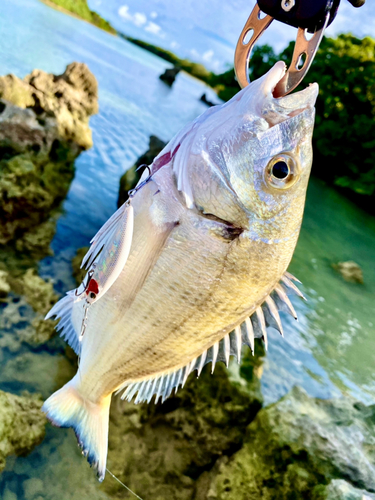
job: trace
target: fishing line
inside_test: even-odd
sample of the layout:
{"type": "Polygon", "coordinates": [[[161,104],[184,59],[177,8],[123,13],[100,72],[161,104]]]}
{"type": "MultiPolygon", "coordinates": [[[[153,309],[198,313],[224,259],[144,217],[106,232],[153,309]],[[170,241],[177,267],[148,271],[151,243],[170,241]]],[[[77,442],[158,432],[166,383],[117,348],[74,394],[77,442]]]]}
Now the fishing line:
{"type": "Polygon", "coordinates": [[[139,496],[127,486],[123,483],[107,468],[106,467],[106,471],[120,484],[127,490],[132,494],[139,500],[144,500],[139,496]]]}

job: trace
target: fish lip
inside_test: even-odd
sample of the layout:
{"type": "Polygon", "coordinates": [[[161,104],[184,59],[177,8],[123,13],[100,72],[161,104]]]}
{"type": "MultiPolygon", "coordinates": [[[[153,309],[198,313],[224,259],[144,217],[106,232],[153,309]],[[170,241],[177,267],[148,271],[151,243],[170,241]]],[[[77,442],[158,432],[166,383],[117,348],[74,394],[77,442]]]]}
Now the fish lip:
{"type": "Polygon", "coordinates": [[[269,72],[267,81],[266,83],[269,97],[273,100],[278,108],[291,117],[301,113],[308,108],[314,108],[319,91],[319,87],[317,83],[310,83],[305,89],[279,97],[272,96],[277,85],[285,75],[286,71],[286,64],[282,61],[278,61],[269,72]]]}
{"type": "Polygon", "coordinates": [[[263,87],[267,97],[277,102],[277,105],[287,109],[296,109],[296,105],[304,103],[305,104],[304,109],[307,107],[314,107],[319,91],[319,87],[317,83],[313,83],[301,91],[296,92],[279,97],[274,97],[273,94],[276,87],[285,75],[287,67],[284,61],[278,61],[264,77],[263,87]]]}
{"type": "Polygon", "coordinates": [[[246,114],[260,117],[265,119],[271,127],[294,116],[298,115],[308,108],[313,110],[319,91],[319,86],[315,83],[311,84],[303,90],[286,95],[282,97],[274,97],[273,93],[277,85],[284,76],[286,72],[286,64],[282,61],[278,61],[267,73],[257,80],[253,81],[250,85],[244,88],[239,94],[239,98],[242,102],[241,105],[242,109],[246,109],[246,114]]]}
{"type": "Polygon", "coordinates": [[[295,116],[301,113],[308,108],[313,109],[315,105],[319,92],[319,87],[317,83],[310,83],[309,86],[302,90],[282,97],[276,98],[272,97],[277,103],[277,108],[284,111],[284,113],[287,113],[289,117],[295,116]]]}

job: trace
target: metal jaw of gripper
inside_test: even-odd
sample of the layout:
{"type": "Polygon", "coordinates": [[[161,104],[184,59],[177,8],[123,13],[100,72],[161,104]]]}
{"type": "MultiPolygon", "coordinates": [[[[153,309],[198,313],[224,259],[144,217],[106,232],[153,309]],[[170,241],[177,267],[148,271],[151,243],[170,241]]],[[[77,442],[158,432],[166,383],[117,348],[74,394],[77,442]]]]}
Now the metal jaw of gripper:
{"type": "MultiPolygon", "coordinates": [[[[286,73],[276,86],[273,93],[273,97],[282,97],[294,90],[301,82],[309,69],[322,39],[330,18],[329,12],[327,12],[323,27],[314,33],[309,41],[306,37],[306,30],[298,27],[298,32],[291,63],[286,73]]],[[[264,15],[258,5],[256,4],[247,21],[241,33],[236,47],[234,63],[235,72],[237,80],[241,88],[243,88],[250,84],[249,71],[249,63],[252,49],[262,34],[267,29],[274,19],[269,15],[264,15]]],[[[284,5],[289,1],[283,0],[284,5]]],[[[291,4],[293,0],[289,0],[291,4]]]]}

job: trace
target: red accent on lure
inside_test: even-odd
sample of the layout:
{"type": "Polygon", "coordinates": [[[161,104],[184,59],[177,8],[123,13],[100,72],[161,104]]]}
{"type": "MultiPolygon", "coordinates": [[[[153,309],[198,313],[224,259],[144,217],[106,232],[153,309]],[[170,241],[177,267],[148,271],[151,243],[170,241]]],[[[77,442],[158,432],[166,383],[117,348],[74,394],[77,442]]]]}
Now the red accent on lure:
{"type": "Polygon", "coordinates": [[[91,292],[98,294],[99,292],[99,288],[98,283],[95,279],[91,278],[86,289],[86,293],[87,295],[91,292]]]}

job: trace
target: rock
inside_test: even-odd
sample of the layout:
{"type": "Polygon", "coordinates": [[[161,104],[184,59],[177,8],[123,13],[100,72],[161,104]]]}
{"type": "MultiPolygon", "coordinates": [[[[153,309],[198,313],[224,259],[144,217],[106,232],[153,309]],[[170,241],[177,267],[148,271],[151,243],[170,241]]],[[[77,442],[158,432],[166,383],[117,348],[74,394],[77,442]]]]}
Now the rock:
{"type": "MultiPolygon", "coordinates": [[[[113,398],[110,423],[108,468],[143,498],[151,498],[157,500],[186,500],[194,498],[197,478],[209,470],[219,457],[230,455],[241,447],[248,423],[252,421],[261,407],[262,399],[258,377],[262,360],[260,356],[265,354],[260,341],[257,345],[257,355],[253,358],[248,349],[244,350],[243,362],[240,368],[234,360],[228,371],[221,362],[217,364],[214,374],[211,376],[211,365],[206,366],[198,380],[194,376],[190,376],[185,387],[163,404],[128,405],[119,398],[113,398]]],[[[103,484],[104,490],[113,497],[122,492],[118,484],[106,480],[103,484]]]]}
{"type": "Polygon", "coordinates": [[[349,483],[343,480],[332,480],[328,486],[322,488],[322,492],[315,497],[314,500],[375,500],[375,495],[367,491],[362,490],[355,488],[349,483]]]}
{"type": "Polygon", "coordinates": [[[170,87],[172,86],[178,74],[181,70],[181,69],[175,66],[176,67],[171,68],[167,68],[165,71],[159,78],[170,87]]]}
{"type": "Polygon", "coordinates": [[[44,279],[37,275],[34,269],[28,269],[20,281],[21,293],[25,296],[27,301],[35,311],[45,315],[51,308],[57,300],[57,296],[54,291],[52,282],[43,280],[44,279]]]}
{"type": "Polygon", "coordinates": [[[84,257],[89,249],[89,247],[82,247],[77,250],[76,254],[73,258],[72,260],[73,276],[76,282],[77,286],[81,284],[87,271],[85,269],[81,269],[81,264],[84,257]]]}
{"type": "Polygon", "coordinates": [[[120,180],[119,195],[118,202],[118,206],[120,206],[128,199],[127,193],[129,190],[134,188],[138,182],[143,172],[136,169],[142,165],[151,165],[154,159],[160,152],[164,148],[166,144],[157,137],[152,135],[149,140],[149,147],[148,151],[138,158],[135,164],[124,173],[120,180]]]}
{"type": "Polygon", "coordinates": [[[364,282],[363,277],[363,273],[361,268],[358,264],[353,261],[349,261],[345,262],[339,262],[336,264],[332,264],[332,266],[335,270],[339,272],[344,279],[349,282],[363,284],[364,282]]]}
{"type": "Polygon", "coordinates": [[[17,240],[17,247],[27,252],[31,244],[45,244],[44,236],[34,239],[30,235],[24,244],[20,241],[26,234],[33,234],[36,227],[49,219],[52,211],[66,195],[74,174],[74,161],[81,151],[92,147],[92,138],[88,123],[89,117],[98,111],[97,95],[97,82],[84,63],[71,63],[63,74],[56,76],[36,69],[22,80],[12,74],[0,78],[0,244],[4,245],[13,240],[17,240]]]}
{"type": "Polygon", "coordinates": [[[9,384],[13,387],[17,387],[21,386],[30,391],[35,391],[41,394],[45,399],[55,391],[61,387],[73,377],[76,371],[76,365],[62,355],[57,355],[55,350],[50,352],[46,349],[35,352],[28,350],[18,351],[16,356],[8,360],[2,374],[2,384],[9,384]]]}
{"type": "Polygon", "coordinates": [[[4,469],[6,456],[11,454],[24,455],[31,451],[37,445],[44,439],[46,419],[40,409],[42,405],[42,400],[38,398],[29,396],[17,396],[0,390],[0,471],[4,469]]]}
{"type": "Polygon", "coordinates": [[[350,483],[352,487],[375,493],[375,458],[373,452],[375,440],[373,425],[375,414],[375,406],[366,408],[354,403],[349,399],[321,400],[310,398],[302,389],[294,388],[289,394],[276,403],[260,411],[253,422],[248,426],[245,441],[241,449],[228,460],[219,462],[205,491],[201,491],[199,498],[216,499],[234,500],[271,499],[312,499],[335,498],[333,494],[341,484],[333,484],[326,491],[322,486],[340,478],[350,483]]]}
{"type": "Polygon", "coordinates": [[[216,104],[212,102],[207,99],[206,93],[203,93],[200,99],[200,101],[201,101],[207,105],[211,107],[215,105],[216,104]]]}
{"type": "Polygon", "coordinates": [[[37,478],[31,478],[23,482],[23,485],[25,498],[30,499],[34,499],[40,495],[43,497],[44,493],[44,485],[42,480],[37,478]]]}
{"type": "MultiPolygon", "coordinates": [[[[29,85],[25,82],[14,75],[10,74],[5,76],[0,77],[0,94],[1,98],[14,104],[14,105],[24,109],[35,105],[35,101],[31,94],[29,85]]],[[[2,112],[4,109],[2,106],[2,112]]]]}
{"type": "Polygon", "coordinates": [[[8,274],[6,271],[2,270],[0,270],[0,299],[3,298],[5,298],[8,294],[10,290],[10,286],[8,282],[8,274]]]}
{"type": "MultiPolygon", "coordinates": [[[[36,313],[31,321],[31,325],[20,331],[19,336],[21,341],[33,344],[38,344],[47,342],[50,338],[56,334],[55,327],[57,321],[49,320],[44,320],[45,316],[55,303],[58,298],[53,289],[53,283],[45,280],[36,274],[36,272],[33,268],[29,268],[22,276],[15,278],[10,278],[12,290],[18,294],[23,296],[26,301],[36,313]]],[[[24,307],[21,300],[20,302],[20,308],[24,307]]]]}

